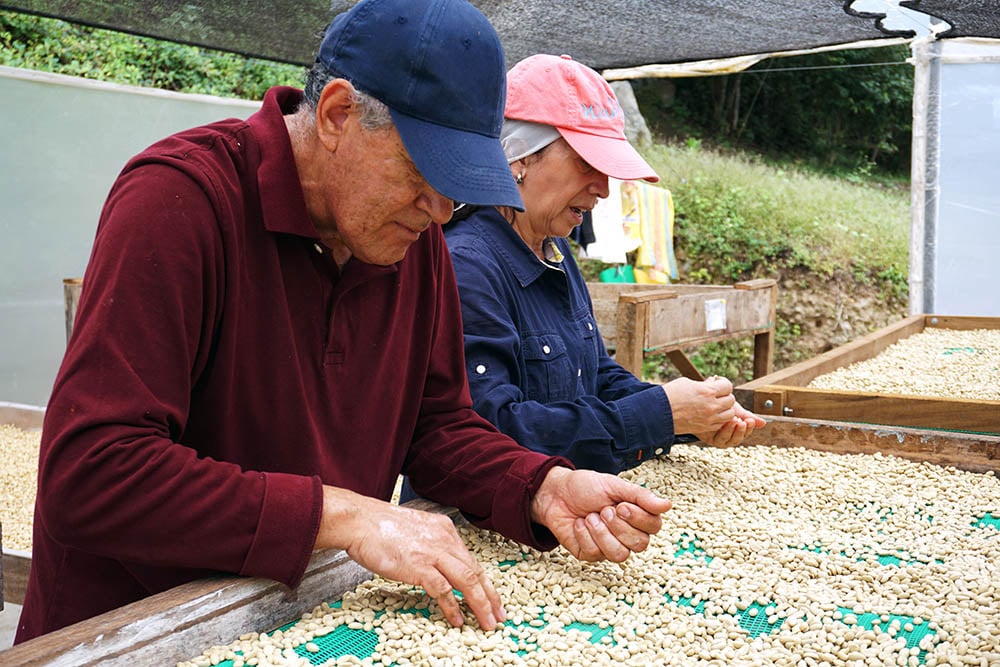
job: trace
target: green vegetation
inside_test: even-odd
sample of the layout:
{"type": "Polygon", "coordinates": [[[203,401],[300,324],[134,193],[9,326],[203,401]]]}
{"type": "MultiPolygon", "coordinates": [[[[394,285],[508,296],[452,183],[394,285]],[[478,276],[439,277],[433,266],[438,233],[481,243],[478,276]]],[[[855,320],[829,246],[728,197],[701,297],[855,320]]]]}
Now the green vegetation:
{"type": "Polygon", "coordinates": [[[908,256],[909,191],[862,184],[792,168],[770,166],[751,154],[714,152],[692,144],[685,147],[659,145],[645,154],[674,195],[677,212],[675,231],[677,247],[698,266],[688,270],[689,277],[729,282],[773,275],[778,269],[798,266],[829,277],[837,270],[848,270],[861,279],[877,279],[882,272],[895,268],[885,277],[892,281],[899,272],[905,278],[908,256]]]}
{"type": "Polygon", "coordinates": [[[304,80],[304,67],[246,58],[238,55],[73,24],[63,21],[7,11],[0,11],[0,65],[50,72],[93,79],[173,91],[257,100],[273,85],[301,86],[304,80]]]}
{"type": "Polygon", "coordinates": [[[738,74],[668,80],[647,79],[636,86],[636,96],[655,132],[665,137],[701,136],[721,145],[748,149],[786,162],[790,160],[828,172],[862,176],[867,180],[878,172],[905,178],[909,172],[913,84],[913,66],[907,62],[909,47],[896,45],[876,48],[842,50],[808,55],[767,59],[738,74]]]}

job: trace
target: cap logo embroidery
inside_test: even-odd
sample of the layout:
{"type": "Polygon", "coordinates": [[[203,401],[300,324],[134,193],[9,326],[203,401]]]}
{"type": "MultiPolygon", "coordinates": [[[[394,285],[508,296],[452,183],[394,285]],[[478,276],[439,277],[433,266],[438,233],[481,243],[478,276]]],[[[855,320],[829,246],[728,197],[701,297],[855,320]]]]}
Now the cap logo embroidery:
{"type": "Polygon", "coordinates": [[[619,115],[620,107],[612,98],[607,98],[608,106],[602,106],[594,104],[590,104],[582,103],[580,104],[583,117],[596,119],[615,118],[619,115]]]}

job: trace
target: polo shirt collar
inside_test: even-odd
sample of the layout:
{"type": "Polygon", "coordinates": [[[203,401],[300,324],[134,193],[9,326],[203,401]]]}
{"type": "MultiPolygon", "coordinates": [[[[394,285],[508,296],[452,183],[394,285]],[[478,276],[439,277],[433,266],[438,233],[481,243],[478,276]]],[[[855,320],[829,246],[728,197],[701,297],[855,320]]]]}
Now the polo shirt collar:
{"type": "Polygon", "coordinates": [[[268,231],[293,234],[313,239],[319,238],[316,228],[308,214],[298,172],[296,167],[290,139],[284,120],[284,115],[294,113],[302,99],[302,91],[289,87],[274,87],[267,91],[260,110],[248,118],[247,122],[260,148],[260,165],[257,173],[259,194],[264,226],[268,231]]]}

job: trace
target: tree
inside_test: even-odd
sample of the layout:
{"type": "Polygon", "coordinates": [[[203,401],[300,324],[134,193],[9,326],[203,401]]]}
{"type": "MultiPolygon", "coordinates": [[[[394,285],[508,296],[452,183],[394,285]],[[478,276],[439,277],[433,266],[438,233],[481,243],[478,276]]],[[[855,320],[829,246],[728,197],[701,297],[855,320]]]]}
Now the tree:
{"type": "Polygon", "coordinates": [[[870,169],[876,166],[891,173],[908,174],[912,117],[913,68],[906,62],[910,50],[904,45],[869,49],[852,49],[810,55],[766,60],[739,74],[672,80],[675,89],[671,105],[665,106],[656,88],[663,84],[646,80],[636,93],[644,112],[662,113],[667,117],[650,123],[659,130],[667,129],[667,134],[693,134],[731,145],[739,145],[783,157],[795,157],[828,169],[870,169]]]}

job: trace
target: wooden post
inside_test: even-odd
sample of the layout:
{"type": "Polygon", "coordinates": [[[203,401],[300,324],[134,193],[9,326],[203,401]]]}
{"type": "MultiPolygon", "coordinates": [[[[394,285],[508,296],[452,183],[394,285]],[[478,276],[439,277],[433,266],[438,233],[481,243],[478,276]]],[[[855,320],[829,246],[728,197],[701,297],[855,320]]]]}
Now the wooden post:
{"type": "Polygon", "coordinates": [[[677,291],[669,289],[657,289],[638,292],[621,294],[619,297],[616,318],[616,361],[641,380],[643,373],[643,361],[647,341],[649,322],[649,304],[651,300],[677,299],[677,291]]]}
{"type": "Polygon", "coordinates": [[[68,342],[72,332],[77,306],[82,286],[82,279],[76,278],[68,278],[63,280],[65,307],[65,317],[66,339],[68,342]]]}
{"type": "Polygon", "coordinates": [[[769,319],[770,327],[765,331],[754,335],[753,377],[758,378],[770,374],[773,370],[773,360],[775,344],[775,336],[777,289],[777,282],[772,279],[758,279],[735,283],[733,288],[745,290],[770,290],[770,296],[769,319]]]}
{"type": "Polygon", "coordinates": [[[623,296],[619,299],[616,318],[616,343],[615,360],[624,368],[637,377],[641,379],[644,354],[643,348],[645,315],[649,304],[635,302],[623,296]]]}

